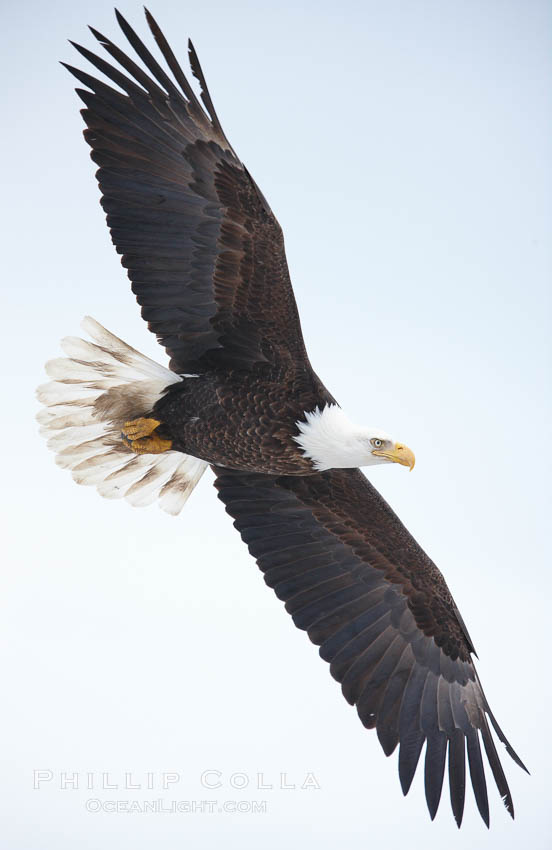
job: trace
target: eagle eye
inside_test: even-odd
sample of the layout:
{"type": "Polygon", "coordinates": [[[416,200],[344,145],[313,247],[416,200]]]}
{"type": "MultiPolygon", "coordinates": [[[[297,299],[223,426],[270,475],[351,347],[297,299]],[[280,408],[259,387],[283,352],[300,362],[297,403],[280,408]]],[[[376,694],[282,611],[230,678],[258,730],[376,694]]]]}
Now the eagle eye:
{"type": "Polygon", "coordinates": [[[370,442],[374,448],[379,448],[383,446],[383,440],[382,440],[378,438],[372,438],[370,442]]]}

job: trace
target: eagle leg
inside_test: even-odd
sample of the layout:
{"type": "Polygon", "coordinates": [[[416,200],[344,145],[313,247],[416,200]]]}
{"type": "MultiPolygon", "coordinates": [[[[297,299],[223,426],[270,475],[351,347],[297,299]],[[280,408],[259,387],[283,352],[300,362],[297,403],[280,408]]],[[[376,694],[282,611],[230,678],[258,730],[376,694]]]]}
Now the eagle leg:
{"type": "Polygon", "coordinates": [[[155,429],[162,423],[156,419],[140,417],[140,418],[130,421],[125,422],[122,429],[122,434],[127,440],[132,441],[137,440],[141,438],[150,436],[155,429]]]}
{"type": "Polygon", "coordinates": [[[165,452],[170,450],[172,446],[172,441],[157,434],[153,433],[162,423],[157,419],[141,417],[135,420],[125,422],[121,431],[121,435],[126,444],[137,454],[144,454],[149,453],[156,454],[165,452]]]}

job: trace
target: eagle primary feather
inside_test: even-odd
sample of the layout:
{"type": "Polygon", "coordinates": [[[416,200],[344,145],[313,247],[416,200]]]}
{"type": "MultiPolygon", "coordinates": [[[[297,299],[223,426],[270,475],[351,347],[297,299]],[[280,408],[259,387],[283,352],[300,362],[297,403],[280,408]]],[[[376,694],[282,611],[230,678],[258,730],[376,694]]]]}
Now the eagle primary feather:
{"type": "Polygon", "coordinates": [[[117,88],[73,67],[66,67],[86,87],[77,90],[86,107],[82,110],[109,228],[146,322],[170,356],[170,371],[148,360],[94,322],[87,322],[95,343],[72,339],[65,344],[69,360],[54,360],[47,369],[54,380],[39,391],[46,410],[39,417],[62,466],[71,468],[78,483],[94,483],[103,496],[125,496],[134,505],[157,499],[175,514],[209,463],[213,468],[219,496],[264,575],[300,629],[306,630],[366,728],[374,728],[386,755],[399,748],[399,778],[406,795],[425,745],[424,772],[427,803],[432,819],[439,805],[447,760],[452,813],[460,826],[464,809],[466,760],[479,812],[488,825],[489,811],[481,742],[501,797],[513,818],[513,803],[490,731],[490,725],[515,761],[523,767],[491,713],[472,660],[473,644],[441,573],[358,469],[349,467],[392,460],[405,464],[405,447],[380,433],[352,428],[310,366],[289,277],[281,229],[262,194],[223,134],[193,45],[188,45],[192,73],[200,83],[202,106],[156,22],[146,10],[147,21],[170,73],[166,72],[119,12],[116,17],[147,72],[96,29],[92,34],[117,65],[76,44],[78,52],[117,88]],[[159,425],[164,454],[135,454],[118,433],[131,416],[159,425]],[[339,448],[341,440],[348,441],[348,453],[339,448]]]}

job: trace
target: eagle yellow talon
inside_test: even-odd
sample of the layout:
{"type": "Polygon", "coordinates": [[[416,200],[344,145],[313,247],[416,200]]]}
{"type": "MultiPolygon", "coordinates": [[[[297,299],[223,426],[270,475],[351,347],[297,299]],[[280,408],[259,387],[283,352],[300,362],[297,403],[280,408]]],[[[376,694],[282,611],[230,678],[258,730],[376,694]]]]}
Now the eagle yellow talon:
{"type": "Polygon", "coordinates": [[[154,434],[154,435],[129,442],[129,446],[134,453],[139,454],[146,454],[150,453],[155,454],[162,453],[170,450],[172,446],[172,442],[170,439],[166,439],[154,434]]]}
{"type": "Polygon", "coordinates": [[[153,433],[162,423],[156,419],[140,417],[140,418],[124,423],[121,433],[124,441],[135,454],[143,454],[150,453],[155,454],[165,452],[170,450],[172,446],[172,441],[153,433]]]}
{"type": "Polygon", "coordinates": [[[134,441],[145,437],[149,437],[152,433],[161,423],[161,422],[155,419],[141,417],[137,419],[123,423],[122,434],[127,440],[134,441]]]}

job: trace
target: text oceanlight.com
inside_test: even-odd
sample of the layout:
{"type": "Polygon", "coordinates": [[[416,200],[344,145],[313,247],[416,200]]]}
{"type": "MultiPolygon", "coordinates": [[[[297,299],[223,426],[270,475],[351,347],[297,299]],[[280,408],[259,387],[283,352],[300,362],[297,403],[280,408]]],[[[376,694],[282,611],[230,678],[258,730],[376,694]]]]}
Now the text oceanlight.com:
{"type": "Polygon", "coordinates": [[[95,813],[101,812],[110,813],[145,814],[151,813],[174,814],[218,814],[222,813],[235,814],[265,814],[267,810],[267,800],[165,800],[160,798],[156,800],[101,800],[97,798],[89,798],[84,805],[88,812],[95,813]]]}

